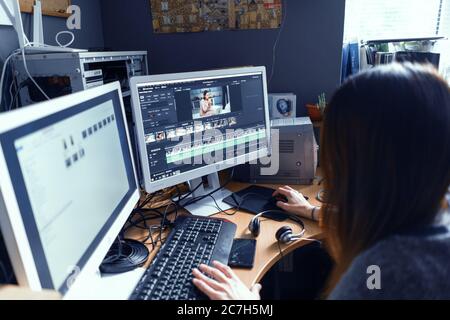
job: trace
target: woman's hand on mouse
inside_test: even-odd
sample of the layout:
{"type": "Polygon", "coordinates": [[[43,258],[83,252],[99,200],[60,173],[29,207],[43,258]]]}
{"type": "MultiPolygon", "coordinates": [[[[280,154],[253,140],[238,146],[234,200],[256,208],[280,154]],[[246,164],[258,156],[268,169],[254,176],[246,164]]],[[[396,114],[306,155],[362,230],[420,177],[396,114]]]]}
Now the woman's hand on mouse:
{"type": "Polygon", "coordinates": [[[279,196],[285,196],[288,201],[286,202],[281,201],[277,202],[277,206],[282,209],[292,214],[298,215],[298,216],[306,218],[311,219],[313,211],[315,208],[315,206],[311,205],[301,193],[288,186],[284,186],[275,191],[273,195],[274,197],[279,196]]]}

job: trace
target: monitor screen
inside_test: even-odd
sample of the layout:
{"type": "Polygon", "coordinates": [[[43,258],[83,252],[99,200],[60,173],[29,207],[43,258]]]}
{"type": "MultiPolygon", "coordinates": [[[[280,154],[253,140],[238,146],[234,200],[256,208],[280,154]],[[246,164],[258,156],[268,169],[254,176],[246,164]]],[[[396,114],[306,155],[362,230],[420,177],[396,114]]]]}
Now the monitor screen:
{"type": "Polygon", "coordinates": [[[119,91],[114,91],[1,134],[0,139],[27,235],[42,287],[66,292],[70,286],[69,279],[74,270],[81,270],[118,216],[120,212],[137,188],[135,177],[120,100],[119,91]]]}
{"type": "Polygon", "coordinates": [[[148,167],[151,183],[182,175],[189,172],[211,164],[222,162],[267,147],[266,131],[267,127],[264,82],[264,74],[259,72],[212,77],[183,79],[174,81],[139,83],[137,89],[143,125],[144,137],[148,160],[148,167]]]}

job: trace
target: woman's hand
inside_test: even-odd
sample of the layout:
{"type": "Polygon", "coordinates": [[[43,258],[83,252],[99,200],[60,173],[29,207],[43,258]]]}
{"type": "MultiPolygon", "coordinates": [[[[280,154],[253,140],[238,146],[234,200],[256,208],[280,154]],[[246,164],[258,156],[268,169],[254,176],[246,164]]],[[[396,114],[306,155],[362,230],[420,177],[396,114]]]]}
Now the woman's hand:
{"type": "Polygon", "coordinates": [[[287,203],[281,201],[277,202],[277,206],[282,209],[290,213],[306,218],[311,219],[313,211],[315,206],[311,205],[301,193],[288,186],[285,186],[278,189],[273,195],[274,197],[281,195],[286,197],[288,201],[287,203]]]}
{"type": "Polygon", "coordinates": [[[196,269],[193,270],[194,279],[193,282],[195,286],[212,300],[260,300],[260,296],[259,293],[261,289],[261,285],[257,284],[249,290],[229,267],[215,261],[214,264],[215,268],[204,265],[199,266],[200,270],[196,269]]]}

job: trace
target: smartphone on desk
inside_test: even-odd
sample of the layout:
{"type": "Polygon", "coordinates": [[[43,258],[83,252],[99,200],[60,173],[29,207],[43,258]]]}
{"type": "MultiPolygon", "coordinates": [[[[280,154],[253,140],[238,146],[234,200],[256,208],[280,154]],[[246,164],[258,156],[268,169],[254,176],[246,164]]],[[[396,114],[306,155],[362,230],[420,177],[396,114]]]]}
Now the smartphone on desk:
{"type": "Polygon", "coordinates": [[[229,258],[229,263],[228,263],[230,267],[235,268],[251,269],[253,268],[256,251],[256,247],[257,241],[254,239],[234,239],[233,243],[229,258]]]}

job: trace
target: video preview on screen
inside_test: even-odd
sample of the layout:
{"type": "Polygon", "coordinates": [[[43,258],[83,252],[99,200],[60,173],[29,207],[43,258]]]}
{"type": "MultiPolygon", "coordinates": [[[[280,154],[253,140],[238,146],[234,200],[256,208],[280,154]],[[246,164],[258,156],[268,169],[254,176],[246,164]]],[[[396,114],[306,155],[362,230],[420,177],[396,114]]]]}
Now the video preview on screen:
{"type": "Polygon", "coordinates": [[[194,120],[208,117],[227,114],[231,112],[231,106],[229,86],[221,86],[219,87],[199,89],[190,91],[191,103],[192,101],[193,118],[194,120]]]}

